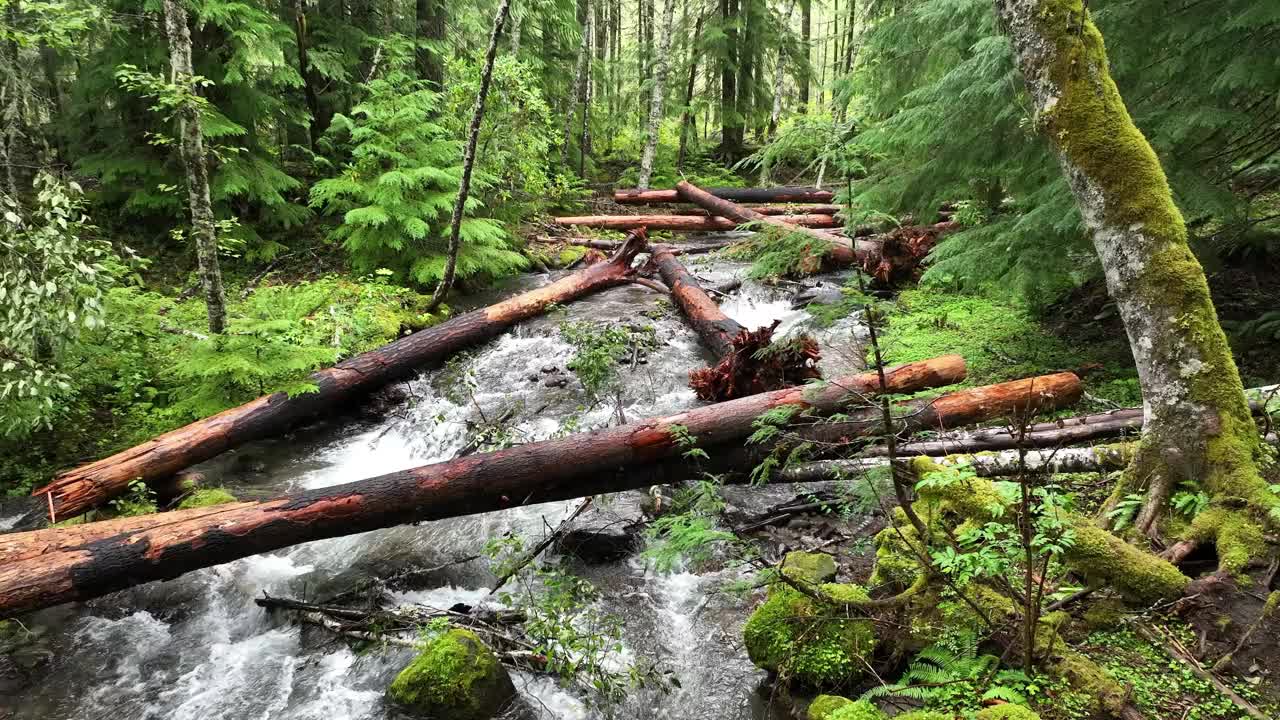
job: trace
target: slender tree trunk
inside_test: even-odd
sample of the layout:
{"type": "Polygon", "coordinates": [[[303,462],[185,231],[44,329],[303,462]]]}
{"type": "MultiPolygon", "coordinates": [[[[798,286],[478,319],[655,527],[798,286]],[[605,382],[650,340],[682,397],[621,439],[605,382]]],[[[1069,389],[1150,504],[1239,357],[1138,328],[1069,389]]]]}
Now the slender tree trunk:
{"type": "Polygon", "coordinates": [[[321,111],[315,85],[315,78],[310,66],[308,51],[309,47],[309,32],[303,0],[293,0],[295,41],[297,48],[299,74],[303,83],[304,98],[310,115],[308,126],[308,137],[311,150],[315,153],[320,136],[328,126],[322,127],[321,111]]]}
{"type": "Polygon", "coordinates": [[[500,0],[494,17],[479,88],[473,109],[468,138],[464,153],[462,175],[451,218],[449,247],[444,275],[433,296],[427,311],[433,310],[441,304],[453,284],[461,244],[460,229],[469,192],[476,152],[476,147],[483,121],[484,111],[497,52],[497,46],[510,10],[510,0],[500,0]]]}
{"type": "Polygon", "coordinates": [[[801,113],[807,112],[810,99],[811,71],[810,72],[812,50],[811,43],[812,11],[812,0],[800,0],[802,12],[801,33],[803,52],[803,60],[797,74],[797,83],[799,87],[799,109],[801,113]]]}
{"type": "MultiPolygon", "coordinates": [[[[186,170],[189,206],[202,288],[206,303],[209,331],[215,335],[225,331],[226,319],[225,296],[218,258],[217,238],[211,205],[207,166],[203,145],[202,128],[198,107],[192,102],[187,102],[180,111],[180,153],[186,170]]],[[[164,21],[168,38],[174,82],[184,85],[184,91],[193,93],[197,90],[192,82],[191,40],[185,9],[175,0],[163,0],[164,21]]]]}
{"type": "Polygon", "coordinates": [[[1234,542],[1261,533],[1259,525],[1278,504],[1258,472],[1262,449],[1235,363],[1213,306],[1202,269],[1188,246],[1186,228],[1155,152],[1133,122],[1110,74],[1103,40],[1081,0],[995,0],[998,16],[1010,38],[1036,112],[1036,123],[1055,150],[1101,260],[1109,291],[1123,319],[1144,395],[1145,429],[1136,457],[1112,498],[1145,492],[1149,501],[1139,517],[1138,527],[1154,535],[1170,489],[1182,480],[1200,484],[1232,519],[1230,535],[1204,526],[1205,540],[1216,540],[1222,568],[1236,573],[1258,551],[1234,542]]]}
{"type": "Polygon", "coordinates": [[[657,148],[662,117],[664,95],[669,65],[668,57],[670,50],[673,25],[675,0],[665,0],[661,41],[657,52],[647,127],[647,135],[640,165],[638,187],[642,189],[648,189],[657,148]]]}
{"type": "Polygon", "coordinates": [[[680,124],[680,131],[679,144],[676,162],[676,168],[678,172],[683,171],[690,131],[690,124],[694,116],[692,105],[696,83],[698,64],[698,42],[700,38],[704,20],[704,14],[699,11],[694,27],[693,34],[690,40],[688,56],[689,70],[683,101],[680,124]]]}
{"type": "Polygon", "coordinates": [[[448,18],[448,11],[444,0],[416,0],[416,28],[419,45],[415,52],[415,63],[419,78],[427,82],[433,90],[441,90],[444,86],[444,69],[443,50],[441,46],[445,42],[448,18]]]}
{"type": "Polygon", "coordinates": [[[753,35],[756,28],[755,13],[757,0],[735,0],[737,7],[737,14],[742,28],[737,37],[737,60],[738,74],[736,85],[735,114],[735,147],[741,149],[745,141],[745,131],[749,120],[753,119],[755,104],[754,81],[755,39],[753,35]]]}
{"type": "MultiPolygon", "coordinates": [[[[776,130],[782,109],[784,70],[786,56],[782,46],[778,46],[773,85],[773,103],[768,127],[765,136],[766,144],[776,130]]],[[[784,28],[789,30],[794,6],[794,0],[788,3],[783,23],[784,28]]],[[[761,184],[768,184],[768,171],[762,171],[761,184]]]]}
{"type": "Polygon", "coordinates": [[[576,56],[574,80],[566,107],[566,113],[564,121],[563,144],[561,150],[561,164],[567,169],[570,165],[573,145],[575,108],[578,104],[582,86],[585,81],[585,72],[587,57],[590,51],[590,42],[586,27],[581,28],[581,38],[576,56]]]}
{"type": "Polygon", "coordinates": [[[740,154],[741,144],[741,118],[737,113],[738,93],[737,81],[738,71],[739,34],[735,26],[737,19],[737,0],[720,0],[720,7],[725,39],[724,44],[725,49],[720,60],[721,85],[720,116],[722,141],[721,150],[727,160],[733,160],[740,154]]]}
{"type": "MultiPolygon", "coordinates": [[[[578,173],[580,177],[586,178],[586,162],[592,152],[591,113],[595,84],[593,73],[593,55],[588,45],[585,54],[585,71],[584,81],[581,88],[581,122],[579,166],[578,173]]],[[[594,32],[595,22],[593,18],[589,23],[590,32],[585,30],[589,39],[594,32]]]]}

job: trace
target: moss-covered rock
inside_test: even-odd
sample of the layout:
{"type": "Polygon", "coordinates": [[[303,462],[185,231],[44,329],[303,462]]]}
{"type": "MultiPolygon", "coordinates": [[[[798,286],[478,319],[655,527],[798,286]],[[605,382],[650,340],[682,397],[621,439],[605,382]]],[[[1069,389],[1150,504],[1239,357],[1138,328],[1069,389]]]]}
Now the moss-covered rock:
{"type": "Polygon", "coordinates": [[[1002,704],[983,709],[977,713],[975,720],[1040,720],[1039,715],[1025,706],[1012,704],[1002,704]]]}
{"type": "Polygon", "coordinates": [[[237,502],[237,498],[224,488],[207,488],[196,490],[183,499],[177,509],[186,509],[211,506],[229,503],[237,502]]]}
{"type": "Polygon", "coordinates": [[[814,553],[794,551],[787,554],[782,563],[781,571],[794,581],[815,584],[827,583],[833,581],[837,574],[837,567],[832,556],[822,553],[814,553]]]}
{"type": "Polygon", "coordinates": [[[1216,506],[1202,511],[1192,522],[1188,535],[1189,539],[1215,543],[1220,569],[1235,574],[1242,573],[1250,561],[1263,556],[1266,550],[1266,543],[1261,526],[1253,520],[1245,510],[1216,506]]]}
{"type": "Polygon", "coordinates": [[[918,710],[895,716],[894,720],[954,720],[954,717],[950,714],[934,711],[918,710]]]}
{"type": "Polygon", "coordinates": [[[831,720],[832,715],[837,711],[847,706],[854,705],[853,701],[843,697],[823,694],[815,698],[808,708],[807,713],[807,720],[831,720]]]}
{"type": "Polygon", "coordinates": [[[392,682],[388,692],[394,702],[426,717],[444,720],[489,720],[511,701],[516,691],[508,673],[495,656],[472,631],[462,629],[452,629],[433,640],[392,682]]]}
{"type": "Polygon", "coordinates": [[[886,720],[886,715],[873,704],[865,700],[860,700],[840,707],[828,716],[826,720],[886,720]]]}
{"type": "MultiPolygon", "coordinates": [[[[845,686],[857,681],[866,666],[865,661],[875,647],[874,629],[870,619],[849,614],[833,604],[821,603],[785,584],[781,583],[771,586],[767,599],[750,617],[744,628],[744,638],[750,659],[759,667],[776,672],[786,681],[805,687],[824,688],[845,686]]],[[[864,589],[855,585],[828,584],[817,586],[816,591],[837,598],[859,601],[869,599],[864,589]]]]}

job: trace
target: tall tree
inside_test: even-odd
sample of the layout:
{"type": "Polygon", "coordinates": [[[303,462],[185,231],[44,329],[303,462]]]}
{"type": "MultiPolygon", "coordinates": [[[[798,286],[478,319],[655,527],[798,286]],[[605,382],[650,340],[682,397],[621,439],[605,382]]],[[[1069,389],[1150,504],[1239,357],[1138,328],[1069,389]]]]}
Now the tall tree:
{"type": "Polygon", "coordinates": [[[319,138],[327,127],[327,121],[323,120],[316,87],[317,79],[310,66],[309,51],[310,40],[307,15],[305,11],[304,0],[293,0],[295,42],[298,56],[298,70],[303,82],[304,99],[310,116],[308,124],[308,134],[310,146],[313,152],[316,151],[319,138]]]}
{"type": "Polygon", "coordinates": [[[663,110],[663,102],[669,65],[668,56],[670,52],[674,13],[675,0],[666,0],[664,6],[662,33],[656,59],[651,95],[651,99],[647,125],[647,134],[640,165],[638,185],[641,189],[648,189],[656,153],[663,110]]]}
{"type": "Polygon", "coordinates": [[[498,44],[510,10],[510,0],[501,0],[494,16],[479,89],[473,108],[468,137],[464,150],[462,174],[451,217],[448,256],[443,277],[432,297],[428,311],[434,310],[444,300],[452,286],[456,271],[458,256],[461,244],[461,225],[469,194],[478,140],[483,121],[486,102],[492,79],[498,44]]]}
{"type": "Polygon", "coordinates": [[[1035,111],[1035,124],[1052,145],[1103,265],[1107,286],[1125,325],[1144,396],[1145,422],[1141,443],[1113,498],[1145,492],[1147,503],[1138,516],[1137,527],[1153,536],[1172,487],[1185,480],[1205,488],[1220,511],[1232,513],[1231,523],[1203,529],[1208,540],[1216,540],[1221,566],[1236,573],[1255,551],[1240,544],[1248,537],[1262,538],[1261,522],[1274,522],[1280,502],[1260,477],[1262,449],[1233,357],[1213,306],[1203,270],[1188,246],[1186,227],[1156,153],[1132,120],[1112,78],[1102,37],[1081,0],[994,0],[998,17],[1009,35],[1035,111]]]}
{"type": "Polygon", "coordinates": [[[448,13],[444,0],[415,0],[416,15],[417,47],[415,53],[415,61],[419,78],[429,83],[434,90],[442,90],[444,81],[444,65],[441,45],[445,42],[448,13]]]}
{"type": "Polygon", "coordinates": [[[811,73],[810,68],[811,45],[812,9],[812,0],[800,0],[801,10],[801,33],[803,60],[800,64],[797,80],[799,91],[799,109],[801,113],[807,112],[810,98],[811,73]]]}
{"type": "MultiPolygon", "coordinates": [[[[689,43],[688,59],[689,71],[681,111],[679,145],[676,162],[677,171],[683,170],[690,130],[690,126],[694,118],[693,100],[697,77],[699,50],[699,42],[705,17],[704,13],[698,12],[695,20],[693,33],[689,43]]],[[[696,133],[696,127],[692,130],[696,133]]]]}
{"type": "Polygon", "coordinates": [[[727,160],[735,160],[741,153],[743,134],[742,119],[738,112],[738,56],[739,52],[738,9],[739,0],[720,0],[720,8],[723,38],[719,60],[721,81],[720,118],[722,139],[721,144],[721,153],[727,160]]]}
{"type": "Polygon", "coordinates": [[[226,323],[225,296],[219,264],[216,231],[212,209],[200,111],[192,63],[191,38],[185,9],[175,0],[163,0],[164,21],[169,45],[173,80],[182,96],[178,112],[180,141],[179,147],[186,174],[189,209],[201,283],[206,304],[209,330],[216,335],[224,332],[226,323]]]}

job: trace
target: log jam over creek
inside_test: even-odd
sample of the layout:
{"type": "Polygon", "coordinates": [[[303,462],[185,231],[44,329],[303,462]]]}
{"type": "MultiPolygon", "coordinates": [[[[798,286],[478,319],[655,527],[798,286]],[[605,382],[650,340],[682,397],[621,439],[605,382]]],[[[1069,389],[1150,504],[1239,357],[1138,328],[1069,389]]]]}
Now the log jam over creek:
{"type": "MultiPolygon", "coordinates": [[[[0,679],[0,718],[89,720],[135,718],[186,720],[355,720],[403,717],[384,697],[388,683],[413,655],[411,648],[385,644],[360,652],[322,629],[298,625],[285,613],[270,613],[253,603],[265,594],[321,601],[373,577],[385,580],[396,600],[444,608],[494,602],[488,593],[495,579],[485,558],[425,571],[479,553],[489,539],[520,532],[532,544],[574,510],[576,500],[406,526],[305,544],[27,616],[21,622],[36,638],[25,652],[40,668],[35,677],[0,679]]],[[[616,423],[615,409],[606,403],[593,406],[567,365],[573,351],[558,335],[560,322],[584,320],[654,325],[659,346],[621,368],[624,412],[628,420],[672,413],[700,404],[687,386],[688,373],[712,358],[664,295],[645,287],[627,284],[592,295],[518,326],[440,368],[424,368],[420,377],[399,385],[407,397],[376,420],[356,412],[305,427],[276,440],[245,446],[195,468],[244,499],[266,498],[280,492],[329,486],[454,457],[468,445],[474,424],[504,416],[516,442],[552,437],[570,423],[583,430],[616,423]],[[462,373],[474,391],[458,393],[462,373]]],[[[612,715],[624,718],[763,718],[767,700],[757,688],[765,674],[751,664],[742,645],[742,625],[761,596],[722,592],[741,572],[714,562],[699,570],[658,573],[637,554],[611,563],[574,564],[576,572],[600,588],[600,609],[623,618],[621,665],[641,656],[674,673],[681,686],[666,692],[635,690],[612,715]]],[[[720,306],[727,315],[751,330],[779,319],[778,336],[801,329],[815,333],[822,345],[822,374],[829,377],[861,369],[863,329],[848,321],[826,330],[812,330],[807,312],[791,308],[795,287],[770,288],[748,281],[720,306]]],[[[604,717],[549,677],[519,673],[513,678],[533,717],[570,719],[604,717]]],[[[685,260],[707,288],[745,274],[746,265],[706,256],[685,260]]],[[[794,495],[795,487],[727,488],[727,499],[761,509],[794,495]]],[[[530,274],[460,304],[467,310],[548,282],[548,275],[530,274]]],[[[596,501],[602,512],[626,513],[640,493],[624,493],[596,501]]],[[[830,275],[814,279],[834,289],[843,278],[830,275]]],[[[725,235],[707,235],[697,242],[724,242],[725,235]]]]}

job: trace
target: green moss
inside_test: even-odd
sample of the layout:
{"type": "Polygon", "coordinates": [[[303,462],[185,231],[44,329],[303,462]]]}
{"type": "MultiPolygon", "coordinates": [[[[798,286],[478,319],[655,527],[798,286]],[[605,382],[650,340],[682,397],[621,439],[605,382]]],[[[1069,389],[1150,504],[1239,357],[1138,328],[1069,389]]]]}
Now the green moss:
{"type": "Polygon", "coordinates": [[[954,720],[954,716],[940,712],[934,711],[917,710],[895,716],[894,720],[954,720]]]}
{"type": "Polygon", "coordinates": [[[1093,360],[1071,350],[1037,323],[1026,310],[985,297],[942,293],[929,289],[903,291],[899,296],[895,310],[890,313],[881,341],[885,359],[891,364],[916,361],[951,353],[962,355],[967,363],[967,377],[962,386],[977,386],[1038,375],[1046,368],[1076,367],[1093,360]]]}
{"type": "MultiPolygon", "coordinates": [[[[744,640],[750,659],[759,667],[776,672],[785,680],[806,687],[840,687],[856,682],[865,668],[865,660],[875,647],[874,629],[871,620],[844,613],[834,606],[821,603],[787,585],[780,583],[771,586],[766,601],[754,611],[744,627],[744,640]]],[[[857,586],[825,584],[820,589],[834,596],[857,600],[867,600],[866,592],[857,586]]]]}
{"type": "Polygon", "coordinates": [[[472,631],[463,629],[452,629],[432,641],[392,682],[388,692],[393,701],[429,717],[449,718],[453,720],[489,720],[515,696],[515,689],[508,674],[494,655],[472,631]]]}
{"type": "MultiPolygon", "coordinates": [[[[826,720],[885,720],[886,715],[872,703],[866,700],[860,700],[843,705],[827,716],[826,720]]],[[[812,713],[809,720],[813,720],[812,713]]]]}
{"type": "Polygon", "coordinates": [[[177,509],[186,509],[211,506],[229,503],[237,502],[237,498],[224,488],[203,488],[195,491],[182,500],[177,509]]]}
{"type": "Polygon", "coordinates": [[[571,245],[567,245],[559,251],[554,263],[549,263],[559,268],[564,268],[578,261],[588,253],[588,248],[583,246],[571,245]]]}
{"type": "Polygon", "coordinates": [[[853,701],[843,697],[823,694],[815,698],[807,709],[807,720],[831,720],[833,713],[842,708],[853,705],[853,701]]]}
{"type": "Polygon", "coordinates": [[[1065,554],[1067,563],[1090,579],[1103,579],[1124,596],[1137,602],[1148,603],[1180,596],[1190,580],[1169,562],[1127,543],[1114,535],[1096,526],[1090,520],[1077,516],[1068,516],[1067,521],[1075,535],[1074,541],[1065,554]]]}
{"type": "Polygon", "coordinates": [[[1092,602],[1082,615],[1086,630],[1110,629],[1119,626],[1126,614],[1126,608],[1120,601],[1110,598],[1092,602]]]}
{"type": "Polygon", "coordinates": [[[895,515],[899,516],[896,521],[896,527],[885,528],[876,535],[876,561],[869,584],[876,587],[887,586],[902,589],[911,585],[920,574],[920,562],[907,543],[918,545],[918,536],[914,528],[909,525],[901,508],[894,508],[895,515]]]}
{"type": "Polygon", "coordinates": [[[814,553],[794,551],[787,554],[782,563],[781,571],[794,581],[818,584],[831,581],[836,577],[837,571],[836,565],[832,556],[822,553],[814,553]]]}
{"type": "Polygon", "coordinates": [[[1041,720],[1038,714],[1024,706],[1012,704],[1002,704],[983,709],[977,713],[975,720],[1041,720]]]}
{"type": "Polygon", "coordinates": [[[1188,532],[1188,538],[1202,542],[1215,542],[1220,568],[1234,574],[1241,574],[1251,560],[1262,556],[1266,551],[1266,542],[1262,528],[1251,519],[1247,511],[1217,506],[1206,509],[1195,517],[1188,532]]]}

